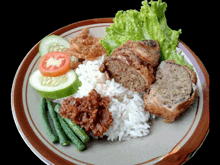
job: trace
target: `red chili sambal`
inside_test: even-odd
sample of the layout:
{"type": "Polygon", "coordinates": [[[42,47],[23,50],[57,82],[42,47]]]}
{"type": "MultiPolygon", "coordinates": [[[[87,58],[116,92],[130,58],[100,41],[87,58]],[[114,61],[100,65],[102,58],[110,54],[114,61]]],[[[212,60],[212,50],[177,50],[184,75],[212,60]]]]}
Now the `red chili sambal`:
{"type": "Polygon", "coordinates": [[[99,93],[94,89],[89,93],[89,96],[85,96],[81,98],[75,98],[71,96],[66,99],[63,99],[62,104],[60,108],[60,115],[66,118],[70,118],[75,124],[79,125],[83,128],[84,128],[87,133],[91,131],[93,132],[94,136],[102,136],[104,132],[106,132],[113,121],[113,119],[107,107],[110,102],[110,101],[109,97],[101,97],[99,93]]]}

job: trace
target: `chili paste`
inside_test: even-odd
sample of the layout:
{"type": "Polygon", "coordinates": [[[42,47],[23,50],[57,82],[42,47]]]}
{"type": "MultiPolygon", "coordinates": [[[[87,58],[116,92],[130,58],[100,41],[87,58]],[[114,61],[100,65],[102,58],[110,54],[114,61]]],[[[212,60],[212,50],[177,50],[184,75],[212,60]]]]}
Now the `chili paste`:
{"type": "Polygon", "coordinates": [[[109,97],[101,97],[99,93],[94,89],[89,93],[89,96],[85,96],[81,98],[75,98],[71,96],[65,99],[63,99],[62,104],[60,108],[60,115],[66,118],[70,118],[74,123],[81,126],[88,134],[91,130],[93,132],[94,136],[102,136],[104,132],[106,132],[113,121],[113,119],[107,107],[110,102],[110,101],[109,97]]]}

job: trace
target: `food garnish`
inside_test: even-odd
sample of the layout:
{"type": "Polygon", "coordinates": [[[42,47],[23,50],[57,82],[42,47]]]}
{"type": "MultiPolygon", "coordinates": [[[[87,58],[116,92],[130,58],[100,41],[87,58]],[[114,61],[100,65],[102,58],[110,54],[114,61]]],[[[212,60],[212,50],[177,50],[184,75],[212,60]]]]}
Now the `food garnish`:
{"type": "Polygon", "coordinates": [[[61,98],[69,96],[77,92],[79,86],[81,86],[81,82],[79,80],[77,75],[76,74],[73,70],[69,70],[68,72],[63,75],[56,77],[44,77],[39,70],[36,70],[35,72],[31,74],[29,81],[30,85],[43,97],[53,99],[61,98]]]}
{"type": "Polygon", "coordinates": [[[63,38],[59,36],[55,35],[51,35],[46,37],[41,41],[39,48],[39,52],[42,58],[45,54],[46,54],[50,52],[58,51],[60,52],[64,52],[68,47],[69,49],[69,42],[67,41],[63,38]]]}
{"type": "Polygon", "coordinates": [[[140,12],[136,10],[118,11],[113,21],[115,22],[105,29],[107,33],[104,39],[100,40],[100,42],[110,56],[114,49],[120,46],[129,40],[136,41],[140,41],[149,39],[158,41],[160,45],[161,51],[161,61],[166,60],[174,60],[177,64],[190,66],[191,70],[193,68],[191,65],[184,61],[184,57],[177,52],[176,48],[179,42],[178,40],[179,36],[182,32],[180,28],[178,31],[172,29],[168,27],[167,22],[165,15],[166,7],[167,9],[167,4],[161,0],[155,1],[150,1],[148,5],[148,0],[142,1],[142,5],[140,12]]]}
{"type": "Polygon", "coordinates": [[[48,53],[44,56],[41,59],[38,67],[40,71],[43,76],[54,77],[60,76],[68,72],[70,68],[70,60],[68,56],[65,53],[61,52],[51,52],[49,53],[48,53]]]}
{"type": "Polygon", "coordinates": [[[65,52],[69,56],[73,56],[77,58],[90,60],[94,60],[98,57],[101,56],[106,53],[105,49],[102,46],[99,41],[100,41],[100,38],[93,37],[90,33],[89,35],[89,29],[87,28],[85,28],[76,36],[70,40],[70,48],[66,49],[65,52]]]}

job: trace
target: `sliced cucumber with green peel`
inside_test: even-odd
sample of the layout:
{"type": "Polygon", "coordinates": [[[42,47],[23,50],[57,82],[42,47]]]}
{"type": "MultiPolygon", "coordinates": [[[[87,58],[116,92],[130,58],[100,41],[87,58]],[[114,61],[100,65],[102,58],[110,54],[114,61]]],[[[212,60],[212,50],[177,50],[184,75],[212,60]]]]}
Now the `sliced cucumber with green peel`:
{"type": "Polygon", "coordinates": [[[62,52],[66,49],[69,48],[69,44],[68,41],[67,41],[63,38],[59,36],[55,35],[51,35],[49,36],[48,36],[44,38],[43,39],[40,44],[39,48],[39,52],[42,58],[45,54],[46,54],[50,52],[58,51],[62,52]]]}
{"type": "Polygon", "coordinates": [[[70,70],[65,74],[61,76],[55,77],[46,77],[41,74],[39,70],[36,70],[30,77],[29,82],[32,87],[43,97],[45,98],[56,99],[66,97],[71,95],[77,92],[79,86],[80,88],[81,84],[81,83],[76,73],[72,70],[70,70]]]}

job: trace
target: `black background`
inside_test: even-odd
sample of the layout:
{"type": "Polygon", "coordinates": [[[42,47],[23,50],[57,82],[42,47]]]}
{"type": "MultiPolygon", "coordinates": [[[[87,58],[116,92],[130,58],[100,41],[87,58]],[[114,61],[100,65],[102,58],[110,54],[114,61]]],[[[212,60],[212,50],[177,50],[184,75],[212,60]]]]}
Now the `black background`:
{"type": "MultiPolygon", "coordinates": [[[[17,44],[12,48],[16,60],[14,61],[13,70],[11,70],[12,80],[14,78],[17,68],[30,49],[44,37],[50,33],[60,28],[72,23],[88,19],[110,17],[114,17],[116,12],[119,10],[135,9],[140,10],[141,4],[141,0],[129,1],[114,0],[110,1],[56,1],[50,2],[44,1],[44,3],[36,2],[26,2],[23,4],[14,4],[14,9],[8,17],[10,21],[8,23],[11,30],[8,37],[10,46],[17,44]]],[[[209,51],[207,45],[215,46],[215,43],[209,41],[211,30],[215,30],[217,23],[212,21],[213,15],[211,10],[207,10],[209,7],[208,3],[195,1],[199,3],[192,3],[192,1],[179,0],[175,1],[168,0],[164,0],[168,5],[166,13],[166,17],[170,28],[175,30],[182,29],[182,33],[179,39],[189,46],[200,59],[203,63],[210,75],[211,56],[215,55],[209,51]]],[[[39,164],[44,164],[29,148],[25,143],[18,132],[13,120],[12,113],[10,117],[11,127],[11,132],[13,139],[13,144],[7,146],[7,150],[5,150],[5,154],[9,154],[13,151],[17,158],[16,163],[28,164],[32,163],[39,164]]],[[[211,157],[211,152],[206,152],[211,150],[210,139],[210,133],[202,146],[191,160],[189,160],[186,164],[192,164],[199,163],[199,161],[208,161],[211,157]]]]}

